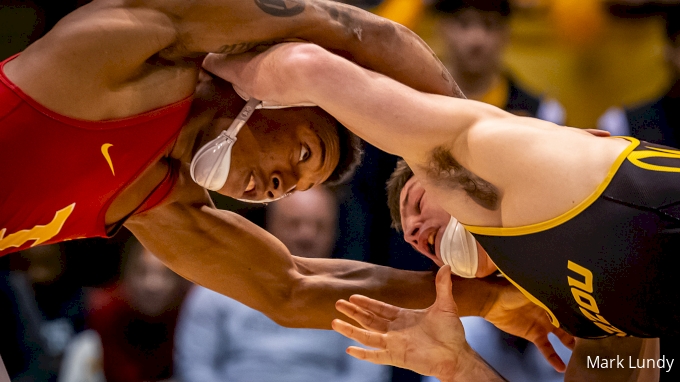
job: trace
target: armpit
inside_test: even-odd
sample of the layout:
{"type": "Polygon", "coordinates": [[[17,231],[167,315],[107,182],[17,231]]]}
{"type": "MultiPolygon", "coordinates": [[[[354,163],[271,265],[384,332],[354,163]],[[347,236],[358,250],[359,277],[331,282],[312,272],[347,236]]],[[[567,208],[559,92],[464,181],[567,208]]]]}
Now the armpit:
{"type": "Polygon", "coordinates": [[[496,187],[487,181],[476,175],[461,165],[451,154],[450,149],[440,146],[432,150],[426,172],[428,177],[435,183],[444,187],[450,188],[451,190],[460,189],[464,190],[469,197],[476,203],[488,210],[497,210],[499,207],[498,197],[499,193],[496,187]]]}

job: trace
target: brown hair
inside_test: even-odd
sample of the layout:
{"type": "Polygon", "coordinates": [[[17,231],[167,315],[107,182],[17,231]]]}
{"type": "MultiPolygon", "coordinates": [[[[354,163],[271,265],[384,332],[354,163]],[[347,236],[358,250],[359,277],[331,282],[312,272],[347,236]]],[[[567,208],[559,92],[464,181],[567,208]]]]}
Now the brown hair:
{"type": "Polygon", "coordinates": [[[414,174],[404,159],[400,159],[397,163],[395,169],[386,183],[387,197],[388,208],[389,208],[392,221],[392,227],[398,231],[402,230],[400,210],[400,195],[403,188],[408,181],[414,174]]]}

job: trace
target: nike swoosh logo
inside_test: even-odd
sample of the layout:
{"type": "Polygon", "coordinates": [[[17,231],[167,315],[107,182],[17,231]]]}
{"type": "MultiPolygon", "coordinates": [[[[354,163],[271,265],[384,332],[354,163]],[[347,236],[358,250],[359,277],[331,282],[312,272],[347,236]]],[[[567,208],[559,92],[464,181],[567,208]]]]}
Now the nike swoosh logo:
{"type": "Polygon", "coordinates": [[[114,146],[110,143],[106,143],[101,146],[101,151],[107,162],[108,163],[113,174],[115,177],[115,173],[111,158],[108,151],[110,147],[114,146]]]}

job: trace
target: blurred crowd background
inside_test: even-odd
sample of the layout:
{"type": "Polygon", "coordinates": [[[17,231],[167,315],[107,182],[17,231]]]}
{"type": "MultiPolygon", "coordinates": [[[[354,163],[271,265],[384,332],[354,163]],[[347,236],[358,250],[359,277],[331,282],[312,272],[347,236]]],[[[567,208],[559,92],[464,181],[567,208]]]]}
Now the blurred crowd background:
{"type": "MultiPolygon", "coordinates": [[[[0,353],[13,381],[108,382],[165,381],[169,382],[350,381],[383,382],[434,381],[404,370],[359,362],[344,354],[349,341],[331,331],[280,328],[264,316],[228,298],[194,285],[174,274],[124,230],[111,239],[82,240],[35,248],[0,259],[0,353]]],[[[629,135],[678,148],[680,137],[680,87],[680,0],[355,0],[347,2],[401,23],[418,33],[444,62],[468,98],[490,103],[520,115],[531,116],[574,127],[607,129],[614,135],[629,135]]],[[[411,270],[433,270],[434,265],[413,250],[391,226],[383,186],[398,159],[366,144],[364,161],[350,183],[333,189],[322,188],[290,197],[265,208],[249,206],[215,194],[216,206],[242,214],[280,239],[297,256],[346,258],[411,270]]],[[[551,369],[531,343],[499,332],[482,319],[464,318],[469,343],[510,381],[559,381],[562,377],[551,369]]],[[[89,0],[0,0],[0,60],[16,54],[51,29],[65,15],[89,0]]],[[[568,359],[569,351],[560,347],[559,353],[568,359]]]]}

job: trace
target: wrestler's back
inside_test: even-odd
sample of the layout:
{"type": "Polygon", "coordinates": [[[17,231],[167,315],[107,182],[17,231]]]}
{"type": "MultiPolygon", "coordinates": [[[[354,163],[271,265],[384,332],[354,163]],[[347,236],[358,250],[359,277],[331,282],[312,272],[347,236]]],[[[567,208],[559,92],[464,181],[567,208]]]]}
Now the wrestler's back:
{"type": "Polygon", "coordinates": [[[171,51],[176,38],[176,31],[167,15],[147,8],[124,7],[123,1],[105,1],[93,2],[80,8],[63,19],[45,36],[30,46],[17,58],[5,66],[5,72],[8,78],[34,99],[46,107],[65,116],[88,120],[117,119],[135,115],[167,105],[187,97],[193,93],[198,70],[198,63],[172,56],[171,51]]]}

